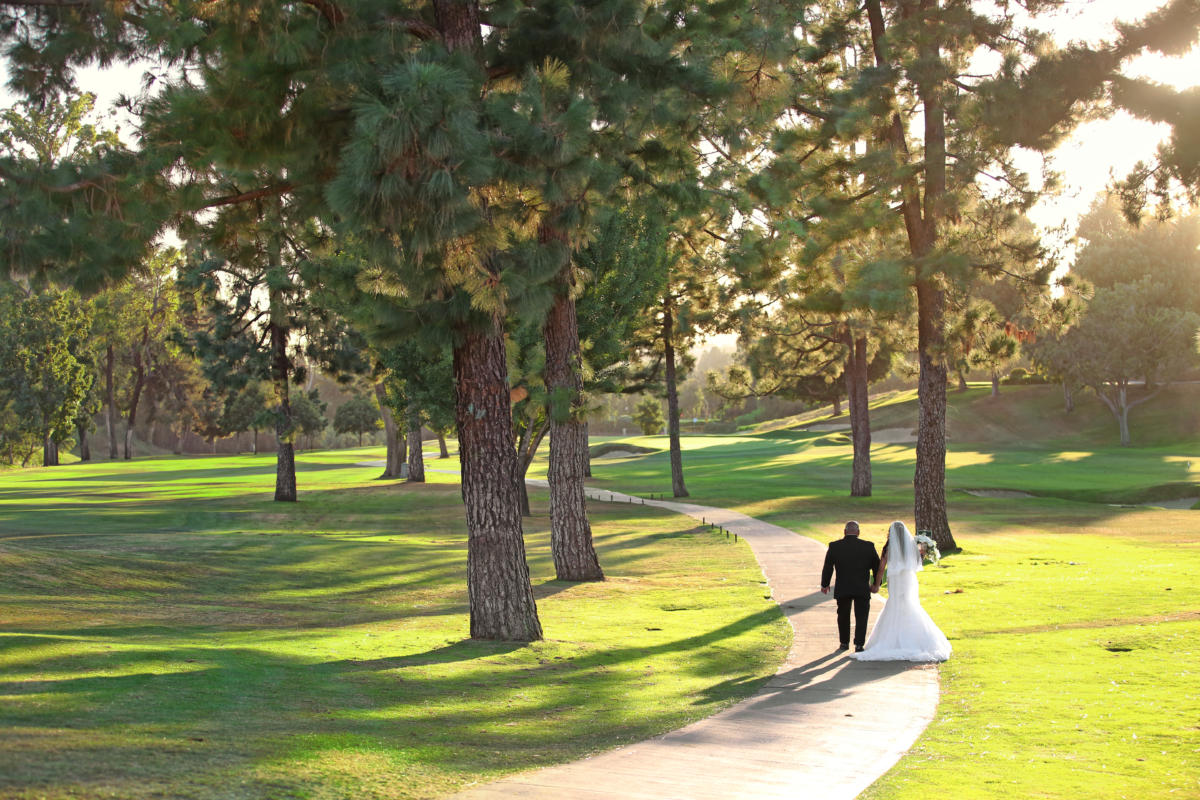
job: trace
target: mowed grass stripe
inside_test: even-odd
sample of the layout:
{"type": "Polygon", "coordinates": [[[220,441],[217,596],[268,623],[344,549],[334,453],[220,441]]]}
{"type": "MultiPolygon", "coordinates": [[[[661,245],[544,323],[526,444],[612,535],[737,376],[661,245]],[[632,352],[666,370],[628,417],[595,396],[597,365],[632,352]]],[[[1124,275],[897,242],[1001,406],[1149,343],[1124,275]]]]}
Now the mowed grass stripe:
{"type": "Polygon", "coordinates": [[[677,727],[749,695],[774,672],[790,640],[790,630],[761,586],[762,576],[749,552],[680,517],[641,507],[592,505],[596,542],[610,580],[577,586],[552,580],[544,494],[534,493],[535,517],[526,524],[529,558],[547,641],[526,646],[466,640],[465,528],[456,484],[416,486],[374,482],[379,469],[354,466],[375,452],[301,455],[301,503],[283,506],[270,501],[273,462],[265,457],[174,459],[66,467],[0,476],[0,491],[23,505],[0,519],[0,798],[131,797],[260,798],[429,797],[515,770],[567,760],[677,727]],[[54,492],[86,481],[90,510],[56,505],[54,492]],[[194,468],[205,485],[188,486],[185,473],[194,468]],[[238,471],[227,484],[212,477],[227,468],[238,471]],[[156,472],[170,479],[156,495],[156,472]],[[88,473],[100,466],[111,481],[88,473]]]}

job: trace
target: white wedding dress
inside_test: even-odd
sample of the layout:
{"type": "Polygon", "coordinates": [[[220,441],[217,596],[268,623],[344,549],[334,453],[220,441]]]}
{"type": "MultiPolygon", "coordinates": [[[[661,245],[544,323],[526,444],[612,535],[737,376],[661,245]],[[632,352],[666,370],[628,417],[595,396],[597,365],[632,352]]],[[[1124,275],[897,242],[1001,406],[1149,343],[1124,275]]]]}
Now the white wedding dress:
{"type": "Polygon", "coordinates": [[[867,640],[863,651],[852,654],[852,658],[862,661],[894,661],[939,662],[947,660],[952,652],[950,643],[920,604],[918,582],[916,573],[922,569],[922,559],[912,536],[902,522],[895,522],[889,530],[889,538],[887,571],[889,596],[867,640]]]}

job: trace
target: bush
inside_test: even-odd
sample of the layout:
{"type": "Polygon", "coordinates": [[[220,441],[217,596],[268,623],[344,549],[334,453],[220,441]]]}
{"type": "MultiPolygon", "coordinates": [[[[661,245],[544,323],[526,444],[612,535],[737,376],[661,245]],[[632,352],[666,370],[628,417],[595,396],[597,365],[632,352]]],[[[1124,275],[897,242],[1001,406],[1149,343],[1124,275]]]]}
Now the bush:
{"type": "Polygon", "coordinates": [[[647,396],[636,408],[636,412],[633,418],[634,422],[639,426],[644,435],[653,435],[659,432],[667,422],[661,406],[661,401],[647,396]]]}
{"type": "Polygon", "coordinates": [[[1002,382],[1007,385],[1034,385],[1045,384],[1049,382],[1046,377],[1036,372],[1030,372],[1021,367],[1015,367],[1002,382]]]}
{"type": "Polygon", "coordinates": [[[739,415],[734,419],[735,429],[746,427],[751,427],[761,421],[764,415],[762,408],[755,408],[747,413],[739,415]]]}

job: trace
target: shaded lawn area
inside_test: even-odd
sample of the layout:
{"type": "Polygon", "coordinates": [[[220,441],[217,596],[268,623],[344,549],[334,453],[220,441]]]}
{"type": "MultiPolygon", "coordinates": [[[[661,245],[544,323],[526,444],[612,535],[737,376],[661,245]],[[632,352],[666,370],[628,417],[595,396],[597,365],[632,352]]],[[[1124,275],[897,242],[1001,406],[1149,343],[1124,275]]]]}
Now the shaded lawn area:
{"type": "MultiPolygon", "coordinates": [[[[898,766],[862,796],[868,800],[924,800],[928,797],[1130,798],[1200,796],[1200,602],[1194,587],[1200,568],[1200,511],[1129,508],[1061,499],[1065,496],[1114,497],[1153,494],[1165,484],[1195,484],[1200,448],[1190,441],[1167,447],[1083,451],[1054,448],[953,446],[948,458],[949,509],[955,536],[963,550],[921,574],[923,604],[953,642],[954,657],[942,667],[942,699],[935,721],[898,766]],[[989,499],[966,495],[964,488],[1012,488],[1045,496],[1031,499],[989,499]]],[[[753,437],[685,437],[684,465],[692,502],[731,507],[825,541],[838,537],[845,519],[859,519],[866,537],[882,546],[891,519],[912,520],[912,446],[888,445],[873,448],[874,497],[849,498],[851,449],[827,434],[786,433],[753,437]]],[[[665,453],[639,458],[593,462],[596,484],[628,491],[671,492],[665,453]]],[[[666,448],[663,437],[637,437],[634,443],[666,448]]]]}
{"type": "Polygon", "coordinates": [[[300,504],[273,504],[273,457],[208,457],[81,465],[0,475],[0,798],[330,798],[432,797],[515,770],[558,762],[682,726],[752,693],[776,669],[790,640],[790,629],[766,596],[752,554],[684,518],[645,508],[592,505],[593,526],[607,582],[577,585],[553,581],[545,493],[533,492],[534,518],[526,522],[527,548],[546,640],[529,646],[466,640],[465,529],[455,476],[433,473],[425,487],[374,481],[380,468],[353,465],[381,455],[366,449],[299,456],[300,504]]]}

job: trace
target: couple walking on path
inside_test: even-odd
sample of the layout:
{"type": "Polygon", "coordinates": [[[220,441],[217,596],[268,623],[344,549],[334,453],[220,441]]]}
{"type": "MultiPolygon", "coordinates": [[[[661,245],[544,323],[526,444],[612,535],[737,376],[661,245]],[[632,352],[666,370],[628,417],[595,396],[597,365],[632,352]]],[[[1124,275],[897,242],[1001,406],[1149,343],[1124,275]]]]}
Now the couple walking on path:
{"type": "Polygon", "coordinates": [[[851,657],[861,661],[900,661],[941,662],[949,658],[952,646],[921,606],[916,573],[923,569],[924,556],[916,540],[902,521],[891,523],[882,555],[877,554],[874,543],[859,538],[859,523],[852,521],[846,523],[843,538],[830,543],[825,558],[821,579],[821,592],[828,594],[831,578],[836,574],[833,591],[836,600],[840,650],[849,650],[852,613],[853,609],[855,651],[851,657]],[[868,638],[866,632],[871,596],[879,591],[886,569],[889,597],[868,638]]]}

